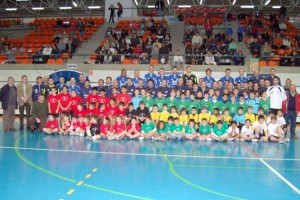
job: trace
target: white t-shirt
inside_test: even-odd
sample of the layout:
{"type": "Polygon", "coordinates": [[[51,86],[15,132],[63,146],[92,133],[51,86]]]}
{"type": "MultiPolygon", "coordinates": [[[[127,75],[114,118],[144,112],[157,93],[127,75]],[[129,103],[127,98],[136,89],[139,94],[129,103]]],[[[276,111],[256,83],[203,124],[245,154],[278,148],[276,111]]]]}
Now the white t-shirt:
{"type": "Polygon", "coordinates": [[[279,117],[277,115],[277,123],[281,126],[286,125],[286,121],[284,117],[283,116],[279,117]]]}
{"type": "Polygon", "coordinates": [[[232,135],[233,136],[234,136],[240,133],[238,128],[236,127],[234,132],[233,134],[233,130],[232,127],[228,127],[230,128],[227,130],[227,133],[232,135]]]}
{"type": "Polygon", "coordinates": [[[249,135],[253,135],[254,132],[251,126],[249,128],[245,126],[247,125],[244,125],[241,130],[241,133],[244,134],[249,135]]]}
{"type": "Polygon", "coordinates": [[[266,122],[264,122],[261,124],[257,121],[255,121],[252,126],[253,129],[256,130],[254,129],[259,129],[263,131],[267,131],[268,129],[266,122]]]}
{"type": "Polygon", "coordinates": [[[270,123],[268,126],[268,135],[270,136],[274,136],[278,137],[278,135],[276,131],[279,126],[280,128],[280,125],[278,124],[274,124],[270,123]]]}
{"type": "Polygon", "coordinates": [[[267,97],[270,98],[270,108],[273,109],[282,109],[282,102],[286,100],[287,98],[284,88],[278,85],[276,86],[272,86],[268,88],[267,93],[267,97]]]}

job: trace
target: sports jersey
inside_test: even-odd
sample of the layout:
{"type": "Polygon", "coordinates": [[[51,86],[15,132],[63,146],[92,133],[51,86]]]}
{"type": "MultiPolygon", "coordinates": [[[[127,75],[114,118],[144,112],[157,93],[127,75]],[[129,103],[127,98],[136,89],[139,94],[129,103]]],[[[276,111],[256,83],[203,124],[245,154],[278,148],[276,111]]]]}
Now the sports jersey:
{"type": "Polygon", "coordinates": [[[79,96],[75,96],[77,97],[71,97],[71,103],[72,101],[71,107],[71,109],[74,113],[77,109],[77,107],[79,103],[84,103],[83,99],[79,96]]]}
{"type": "Polygon", "coordinates": [[[110,105],[107,109],[107,114],[112,117],[114,117],[118,114],[119,110],[120,109],[116,106],[112,107],[110,105]]]}
{"type": "Polygon", "coordinates": [[[57,128],[58,130],[59,126],[58,120],[52,120],[54,121],[48,120],[46,123],[45,127],[51,129],[52,130],[57,128]]]}
{"type": "Polygon", "coordinates": [[[150,113],[148,108],[146,106],[143,110],[140,108],[141,107],[137,108],[136,112],[136,116],[141,117],[150,117],[150,113]]]}
{"type": "Polygon", "coordinates": [[[90,131],[92,136],[99,135],[100,133],[100,125],[97,123],[91,123],[90,131]]]}
{"type": "Polygon", "coordinates": [[[160,87],[159,90],[161,90],[163,94],[164,97],[166,98],[170,96],[171,89],[167,87],[160,87]]]}
{"type": "Polygon", "coordinates": [[[134,107],[134,109],[137,109],[139,107],[139,103],[142,101],[142,97],[140,96],[136,97],[135,95],[134,97],[132,97],[131,101],[134,107]]]}
{"type": "Polygon", "coordinates": [[[160,113],[163,109],[163,105],[165,102],[165,98],[164,97],[162,98],[155,98],[154,102],[154,106],[155,104],[158,106],[158,110],[160,113]]]}
{"type": "Polygon", "coordinates": [[[193,74],[188,74],[186,73],[182,75],[183,81],[184,79],[184,84],[187,85],[188,81],[191,80],[192,80],[193,84],[196,83],[197,83],[197,77],[193,74]]]}
{"type": "Polygon", "coordinates": [[[110,127],[108,124],[101,124],[100,127],[100,133],[106,135],[107,135],[108,131],[109,133],[110,127]]]}
{"type": "Polygon", "coordinates": [[[205,76],[203,79],[204,82],[206,82],[207,87],[211,88],[213,83],[213,82],[216,80],[212,77],[205,76]]]}
{"type": "Polygon", "coordinates": [[[124,131],[126,131],[126,127],[125,123],[121,122],[120,124],[116,123],[113,125],[112,130],[116,133],[114,134],[118,134],[117,135],[123,132],[124,131]]]}
{"type": "Polygon", "coordinates": [[[277,124],[270,123],[268,126],[268,135],[270,136],[274,136],[278,137],[278,135],[276,131],[279,126],[280,128],[280,125],[276,123],[277,124]]]}
{"type": "Polygon", "coordinates": [[[131,118],[135,116],[136,115],[136,111],[134,110],[130,111],[128,108],[125,113],[125,116],[129,118],[131,118]]]}
{"type": "Polygon", "coordinates": [[[244,134],[249,135],[253,135],[254,132],[251,126],[247,127],[244,125],[241,130],[241,133],[244,134]]]}
{"type": "Polygon", "coordinates": [[[209,106],[209,110],[212,114],[213,112],[213,111],[216,107],[217,109],[218,107],[219,111],[221,106],[220,101],[210,101],[209,106]]]}
{"type": "Polygon", "coordinates": [[[152,131],[156,131],[156,129],[154,123],[150,122],[149,124],[145,123],[142,125],[142,130],[141,128],[142,132],[143,133],[148,133],[152,131]]]}
{"type": "Polygon", "coordinates": [[[158,121],[160,118],[160,112],[151,112],[150,114],[152,121],[158,121]]]}
{"type": "Polygon", "coordinates": [[[239,103],[239,107],[242,107],[244,112],[244,113],[248,112],[248,106],[246,102],[241,103],[240,101],[239,103]]]}
{"type": "Polygon", "coordinates": [[[48,98],[47,102],[48,100],[49,110],[50,110],[49,114],[57,114],[56,109],[57,111],[58,105],[58,95],[54,96],[53,95],[49,95],[48,98]]]}
{"type": "Polygon", "coordinates": [[[170,117],[170,113],[166,111],[162,111],[160,114],[160,120],[164,121],[162,122],[167,122],[168,120],[169,115],[170,117]]]}
{"type": "Polygon", "coordinates": [[[86,116],[86,111],[84,109],[80,110],[76,109],[74,113],[74,116],[78,116],[79,118],[82,117],[86,116]]]}
{"type": "MultiPolygon", "coordinates": [[[[58,99],[60,103],[60,105],[64,108],[66,108],[69,104],[71,100],[71,96],[70,94],[66,94],[62,93],[58,95],[58,99]]],[[[64,111],[68,112],[70,111],[70,106],[67,110],[64,111]]],[[[60,111],[63,111],[61,108],[60,111]]]]}
{"type": "Polygon", "coordinates": [[[227,130],[223,127],[220,128],[220,130],[216,124],[213,128],[213,130],[212,130],[215,135],[219,137],[221,137],[227,133],[227,130]]]}
{"type": "Polygon", "coordinates": [[[245,115],[243,114],[239,115],[241,114],[236,114],[233,119],[233,121],[236,121],[237,123],[244,124],[246,120],[245,115]]]}
{"type": "Polygon", "coordinates": [[[269,98],[265,99],[261,98],[259,102],[259,106],[264,110],[264,114],[268,114],[268,113],[270,109],[270,99],[269,98]]]}
{"type": "Polygon", "coordinates": [[[74,131],[80,128],[80,124],[81,125],[79,121],[75,121],[77,122],[71,122],[71,129],[74,131]]]}
{"type": "Polygon", "coordinates": [[[216,124],[218,120],[217,116],[213,114],[212,116],[211,114],[210,121],[209,119],[210,124],[216,124]]]}
{"type": "Polygon", "coordinates": [[[282,102],[286,100],[287,98],[284,88],[280,86],[275,86],[273,85],[267,89],[267,97],[271,98],[270,99],[270,108],[273,109],[282,109],[282,102]]]}
{"type": "Polygon", "coordinates": [[[202,119],[206,119],[207,121],[211,121],[210,120],[211,115],[208,113],[200,113],[199,116],[199,122],[203,121],[202,120],[202,119]]]}
{"type": "Polygon", "coordinates": [[[86,99],[86,103],[91,104],[89,103],[93,103],[97,104],[98,102],[98,100],[99,96],[98,95],[90,94],[89,94],[86,99]]]}
{"type": "Polygon", "coordinates": [[[153,107],[154,102],[153,99],[154,98],[150,98],[144,97],[142,99],[145,104],[146,107],[150,109],[152,107],[153,107]]]}
{"type": "Polygon", "coordinates": [[[286,125],[286,121],[284,117],[283,116],[279,117],[277,115],[277,123],[281,126],[286,125]]]}
{"type": "Polygon", "coordinates": [[[86,122],[82,122],[80,125],[80,129],[84,130],[85,132],[87,128],[90,127],[91,127],[91,123],[90,122],[84,123],[86,122]]]}
{"type": "Polygon", "coordinates": [[[252,126],[252,127],[254,130],[257,129],[262,130],[260,131],[266,132],[268,129],[266,122],[264,122],[261,124],[257,121],[255,121],[252,126]]]}
{"type": "Polygon", "coordinates": [[[196,131],[196,127],[192,127],[192,128],[189,126],[185,126],[185,128],[184,129],[186,134],[191,134],[195,133],[196,131]],[[194,132],[193,131],[194,129],[194,132]]]}
{"type": "Polygon", "coordinates": [[[98,96],[98,103],[100,104],[104,104],[106,108],[107,107],[109,106],[109,101],[110,101],[108,97],[104,96],[98,96]]]}
{"type": "Polygon", "coordinates": [[[205,135],[209,135],[207,134],[211,133],[211,129],[210,124],[209,126],[208,124],[204,126],[202,125],[199,126],[199,133],[205,135]]]}
{"type": "Polygon", "coordinates": [[[259,106],[259,102],[258,98],[253,98],[255,99],[249,99],[247,100],[247,104],[248,106],[252,106],[253,108],[253,113],[256,114],[257,114],[259,106]]]}
{"type": "Polygon", "coordinates": [[[197,123],[199,122],[199,115],[197,114],[190,114],[189,117],[190,120],[194,120],[196,124],[197,123]]]}
{"type": "MultiPolygon", "coordinates": [[[[141,128],[139,124],[137,122],[134,126],[136,131],[139,132],[141,131],[141,128]]],[[[129,131],[132,129],[133,125],[134,124],[130,123],[127,128],[128,132],[129,131]]]]}
{"type": "Polygon", "coordinates": [[[252,125],[255,121],[255,115],[253,114],[246,113],[245,116],[245,118],[250,120],[250,121],[252,125]]]}
{"type": "Polygon", "coordinates": [[[92,116],[97,115],[98,117],[99,113],[99,109],[93,108],[94,109],[87,108],[86,111],[86,115],[91,117],[92,116]]]}
{"type": "MultiPolygon", "coordinates": [[[[256,115],[255,120],[255,121],[259,121],[258,120],[259,115],[256,115]]],[[[263,115],[265,120],[267,119],[266,115],[263,115]]]]}
{"type": "Polygon", "coordinates": [[[231,116],[235,116],[236,113],[237,115],[237,111],[239,107],[239,104],[235,102],[233,103],[228,103],[227,107],[231,116]]]}
{"type": "Polygon", "coordinates": [[[144,82],[147,83],[148,81],[148,80],[152,79],[155,84],[156,78],[157,80],[157,75],[155,73],[151,73],[147,72],[149,73],[145,74],[144,78],[144,82]]]}
{"type": "Polygon", "coordinates": [[[159,134],[166,134],[170,131],[168,131],[169,129],[167,127],[163,129],[158,129],[156,132],[159,134]]]}
{"type": "Polygon", "coordinates": [[[174,113],[170,113],[170,117],[171,116],[174,118],[179,118],[179,114],[176,112],[174,113]]]}
{"type": "Polygon", "coordinates": [[[173,124],[170,128],[171,128],[171,132],[174,133],[181,133],[185,131],[184,128],[184,126],[180,124],[178,125],[173,124]]]}
{"type": "Polygon", "coordinates": [[[187,105],[188,113],[191,113],[192,109],[192,108],[196,108],[197,111],[197,113],[200,108],[200,102],[197,100],[190,100],[187,105]]]}
{"type": "Polygon", "coordinates": [[[172,88],[173,88],[177,86],[178,79],[181,77],[177,74],[176,75],[172,74],[168,77],[168,83],[171,89],[172,88]]]}
{"type": "Polygon", "coordinates": [[[120,87],[125,86],[128,78],[127,76],[118,76],[117,79],[118,82],[120,87]]]}
{"type": "Polygon", "coordinates": [[[128,94],[120,94],[117,96],[117,100],[120,104],[120,102],[123,102],[125,107],[129,106],[128,105],[131,101],[131,96],[128,94]]]}
{"type": "Polygon", "coordinates": [[[210,108],[210,101],[207,99],[208,100],[204,99],[202,101],[201,99],[200,106],[201,108],[206,107],[208,110],[209,112],[210,108]]]}
{"type": "Polygon", "coordinates": [[[126,109],[121,110],[119,107],[117,114],[118,115],[125,116],[126,114],[126,109]]]}
{"type": "Polygon", "coordinates": [[[187,124],[189,121],[189,117],[186,113],[186,115],[181,115],[179,116],[179,120],[181,124],[187,124]]]}
{"type": "Polygon", "coordinates": [[[178,111],[179,111],[183,108],[187,109],[188,105],[189,102],[185,100],[180,99],[179,101],[178,99],[177,106],[178,111]]]}
{"type": "Polygon", "coordinates": [[[71,124],[71,121],[67,120],[69,121],[63,122],[62,127],[62,128],[64,131],[70,128],[71,124]]]}
{"type": "Polygon", "coordinates": [[[161,82],[164,80],[166,80],[167,82],[168,78],[167,76],[157,76],[155,80],[155,84],[159,87],[161,87],[161,82]]]}
{"type": "Polygon", "coordinates": [[[172,106],[173,106],[177,107],[178,101],[176,98],[171,99],[170,97],[168,98],[167,98],[165,102],[168,106],[169,111],[172,106]]]}
{"type": "MultiPolygon", "coordinates": [[[[229,134],[233,134],[233,128],[231,127],[229,127],[227,131],[229,134]]],[[[238,127],[236,127],[234,131],[235,133],[233,136],[236,134],[239,134],[240,132],[238,127]]]]}
{"type": "Polygon", "coordinates": [[[98,114],[99,118],[103,118],[107,116],[108,114],[107,109],[103,109],[102,111],[100,108],[98,114]]]}

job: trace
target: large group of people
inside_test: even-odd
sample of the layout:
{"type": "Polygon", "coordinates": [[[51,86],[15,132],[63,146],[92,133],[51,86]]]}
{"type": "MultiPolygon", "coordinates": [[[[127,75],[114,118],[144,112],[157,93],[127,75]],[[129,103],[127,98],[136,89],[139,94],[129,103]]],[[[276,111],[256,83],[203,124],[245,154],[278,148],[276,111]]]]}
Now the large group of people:
{"type": "Polygon", "coordinates": [[[283,143],[289,141],[287,128],[290,123],[290,137],[296,139],[295,127],[297,115],[300,110],[300,96],[296,91],[296,87],[289,78],[285,81],[285,87],[281,86],[281,80],[276,74],[275,69],[271,69],[269,77],[262,77],[257,70],[251,78],[246,77],[244,70],[240,69],[238,77],[232,77],[230,68],[225,70],[225,74],[219,81],[213,78],[211,69],[207,68],[205,77],[197,77],[190,66],[186,67],[186,71],[183,75],[179,75],[177,67],[172,68],[171,75],[167,76],[162,67],[156,75],[154,66],[150,65],[148,73],[142,78],[138,70],[134,71],[134,77],[128,77],[125,69],[121,70],[121,75],[113,79],[107,76],[105,80],[99,79],[97,86],[91,86],[90,82],[84,74],[80,74],[77,81],[73,76],[67,85],[64,77],[60,77],[59,83],[55,84],[53,78],[43,77],[37,77],[35,85],[31,86],[28,82],[28,77],[23,75],[20,83],[15,86],[15,81],[13,77],[8,77],[8,83],[1,88],[0,95],[3,111],[3,123],[4,131],[16,131],[14,124],[16,107],[19,107],[20,130],[27,128],[33,131],[43,132],[47,134],[58,134],[83,136],[91,140],[104,139],[115,140],[125,139],[180,140],[202,140],[229,141],[233,140],[275,142],[283,143]],[[27,126],[23,125],[26,110],[27,126]]]}

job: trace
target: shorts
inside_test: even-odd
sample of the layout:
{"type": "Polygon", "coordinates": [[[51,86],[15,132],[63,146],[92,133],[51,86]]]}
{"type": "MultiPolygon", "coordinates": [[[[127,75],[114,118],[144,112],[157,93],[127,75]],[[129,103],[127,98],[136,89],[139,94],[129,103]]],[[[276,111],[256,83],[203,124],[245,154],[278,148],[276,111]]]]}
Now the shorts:
{"type": "Polygon", "coordinates": [[[268,141],[272,142],[271,141],[271,139],[269,138],[274,137],[276,137],[274,138],[279,139],[279,137],[277,136],[272,135],[268,137],[268,141]]]}
{"type": "Polygon", "coordinates": [[[211,134],[214,135],[216,137],[225,137],[229,135],[226,133],[220,136],[219,136],[214,133],[211,134]]]}

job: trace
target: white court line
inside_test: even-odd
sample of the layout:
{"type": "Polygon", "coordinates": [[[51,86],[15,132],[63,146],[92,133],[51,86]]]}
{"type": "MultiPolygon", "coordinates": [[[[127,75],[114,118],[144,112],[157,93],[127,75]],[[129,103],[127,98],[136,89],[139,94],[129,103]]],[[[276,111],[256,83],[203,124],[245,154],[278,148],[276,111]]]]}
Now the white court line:
{"type": "MultiPolygon", "coordinates": [[[[142,153],[134,153],[114,152],[94,151],[70,150],[56,149],[31,148],[19,147],[14,147],[0,146],[0,149],[15,149],[24,150],[43,151],[48,151],[61,152],[80,153],[102,154],[118,155],[122,155],[141,156],[165,157],[163,156],[171,157],[190,158],[198,158],[217,159],[227,159],[246,160],[256,160],[259,158],[253,157],[231,157],[225,156],[227,157],[210,156],[190,155],[186,155],[166,154],[158,154],[152,153],[154,154],[142,153]]],[[[287,161],[300,161],[300,159],[295,159],[275,158],[262,158],[260,159],[268,160],[287,161]]]]}
{"type": "Polygon", "coordinates": [[[272,167],[261,158],[258,158],[259,162],[260,161],[269,169],[283,181],[290,187],[298,194],[300,195],[300,190],[285,178],[278,172],[272,167]]]}

